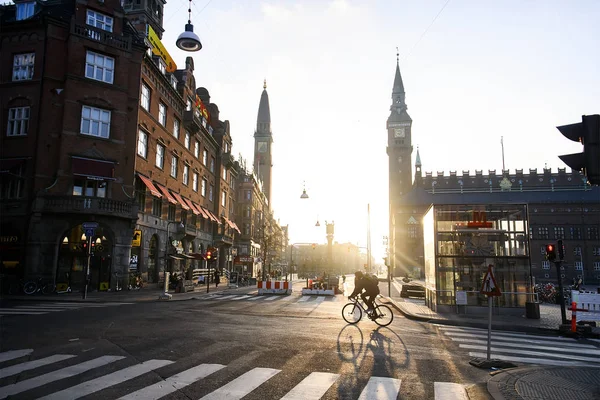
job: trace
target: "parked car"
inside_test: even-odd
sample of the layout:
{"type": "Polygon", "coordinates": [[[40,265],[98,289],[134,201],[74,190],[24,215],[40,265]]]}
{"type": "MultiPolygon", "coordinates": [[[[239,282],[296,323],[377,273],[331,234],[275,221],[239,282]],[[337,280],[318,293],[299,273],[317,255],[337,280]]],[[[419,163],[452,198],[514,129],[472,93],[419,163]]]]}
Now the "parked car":
{"type": "Polygon", "coordinates": [[[405,298],[412,297],[425,298],[425,288],[422,286],[415,284],[403,284],[401,290],[400,297],[405,298]]]}

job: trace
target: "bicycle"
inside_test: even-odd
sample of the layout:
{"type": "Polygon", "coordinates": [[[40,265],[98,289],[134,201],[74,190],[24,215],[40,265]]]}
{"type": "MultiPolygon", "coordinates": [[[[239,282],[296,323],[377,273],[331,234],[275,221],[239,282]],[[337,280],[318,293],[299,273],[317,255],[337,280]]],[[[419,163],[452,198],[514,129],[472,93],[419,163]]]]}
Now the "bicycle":
{"type": "Polygon", "coordinates": [[[54,292],[55,288],[54,284],[50,283],[46,283],[43,278],[39,277],[37,279],[26,282],[23,287],[24,294],[31,295],[40,292],[45,295],[50,294],[54,292]]]}
{"type": "Polygon", "coordinates": [[[370,319],[380,326],[384,327],[389,325],[393,320],[393,312],[387,305],[379,304],[375,301],[379,295],[373,300],[374,309],[369,315],[364,305],[359,301],[357,297],[354,298],[342,308],[342,316],[345,321],[350,324],[355,324],[361,320],[363,316],[363,313],[366,313],[370,319]]]}

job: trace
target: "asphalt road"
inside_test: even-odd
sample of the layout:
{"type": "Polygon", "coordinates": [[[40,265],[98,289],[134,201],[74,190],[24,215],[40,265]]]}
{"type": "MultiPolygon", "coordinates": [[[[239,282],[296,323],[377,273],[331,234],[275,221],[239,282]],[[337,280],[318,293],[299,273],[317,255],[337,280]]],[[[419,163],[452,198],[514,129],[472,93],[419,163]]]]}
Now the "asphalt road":
{"type": "MultiPolygon", "coordinates": [[[[66,310],[55,308],[47,314],[19,315],[3,315],[0,319],[0,399],[11,393],[15,398],[37,398],[54,393],[56,398],[112,399],[140,390],[138,398],[192,399],[211,398],[260,400],[285,398],[290,399],[440,399],[442,392],[460,399],[468,392],[470,399],[489,399],[485,386],[489,376],[487,371],[470,366],[468,355],[434,325],[406,319],[396,311],[393,323],[384,329],[365,319],[354,325],[349,325],[341,318],[341,308],[347,302],[342,295],[327,298],[311,296],[305,302],[297,292],[290,296],[277,297],[217,295],[182,301],[105,305],[66,310]]],[[[2,306],[19,308],[28,302],[20,302],[2,306]]],[[[388,289],[382,282],[382,292],[388,289]]]]}

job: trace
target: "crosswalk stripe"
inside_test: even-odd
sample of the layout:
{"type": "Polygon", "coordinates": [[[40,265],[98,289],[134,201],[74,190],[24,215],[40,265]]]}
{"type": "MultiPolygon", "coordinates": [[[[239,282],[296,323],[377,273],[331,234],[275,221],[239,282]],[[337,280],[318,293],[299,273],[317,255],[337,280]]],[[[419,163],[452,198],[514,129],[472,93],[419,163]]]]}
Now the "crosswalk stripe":
{"type": "Polygon", "coordinates": [[[224,296],[215,296],[214,300],[222,300],[229,299],[233,297],[236,297],[236,295],[228,295],[224,296]]]}
{"type": "Polygon", "coordinates": [[[316,298],[316,302],[319,303],[323,302],[326,298],[325,296],[319,296],[316,298]]]}
{"type": "Polygon", "coordinates": [[[167,360],[150,360],[126,368],[98,378],[94,379],[55,393],[43,397],[38,400],[49,400],[76,399],[129,380],[174,362],[167,360]]]}
{"type": "MultiPolygon", "coordinates": [[[[521,348],[539,350],[543,350],[561,352],[575,353],[591,355],[600,355],[600,350],[593,350],[596,346],[588,345],[581,345],[581,348],[577,347],[567,347],[545,346],[516,343],[509,341],[493,340],[492,344],[496,346],[509,346],[513,348],[521,348]]],[[[465,342],[468,344],[476,344],[487,345],[487,340],[473,340],[462,338],[450,338],[454,341],[460,342],[465,342]]],[[[462,343],[458,345],[463,347],[462,343]]]]}
{"type": "Polygon", "coordinates": [[[265,301],[272,301],[280,299],[280,297],[278,296],[272,295],[274,296],[269,296],[265,298],[265,301]]]}
{"type": "MultiPolygon", "coordinates": [[[[552,359],[538,358],[534,358],[513,356],[509,356],[498,354],[493,354],[491,358],[496,359],[507,361],[524,363],[545,365],[566,366],[589,366],[589,364],[579,362],[571,361],[573,362],[552,359]]],[[[488,353],[473,352],[469,352],[469,357],[486,358],[488,353]]]]}
{"type": "Polygon", "coordinates": [[[366,386],[361,393],[358,400],[379,400],[396,399],[400,390],[401,380],[399,379],[380,377],[371,377],[366,386]]]}
{"type": "Polygon", "coordinates": [[[17,374],[23,371],[34,369],[42,366],[65,360],[71,358],[75,357],[75,355],[69,355],[57,354],[41,359],[26,362],[14,365],[0,369],[0,378],[3,378],[17,374]]]}
{"type": "Polygon", "coordinates": [[[39,307],[27,306],[21,306],[19,307],[15,307],[14,310],[23,311],[31,311],[36,312],[36,311],[49,313],[47,312],[59,312],[64,311],[64,309],[56,308],[39,307]]]}
{"type": "Polygon", "coordinates": [[[245,299],[251,297],[250,295],[245,295],[232,299],[232,301],[236,301],[245,299]]]}
{"type": "Polygon", "coordinates": [[[255,301],[261,299],[261,297],[256,295],[255,295],[253,296],[251,297],[253,298],[249,298],[248,301],[255,301]]]}
{"type": "MultiPolygon", "coordinates": [[[[538,339],[543,340],[566,342],[572,342],[576,340],[572,338],[555,337],[536,335],[532,335],[524,333],[515,333],[503,331],[498,331],[492,330],[492,335],[520,338],[538,339]]],[[[457,332],[481,334],[487,334],[487,329],[472,328],[462,327],[449,327],[447,326],[435,325],[445,332],[457,332]]]]}
{"type": "Polygon", "coordinates": [[[0,310],[0,315],[38,315],[45,314],[49,313],[47,311],[43,312],[37,311],[31,311],[5,310],[0,310]]]}
{"type": "Polygon", "coordinates": [[[22,349],[18,350],[13,350],[0,353],[0,362],[3,362],[11,360],[25,356],[30,354],[33,353],[33,349],[22,349]]]}
{"type": "Polygon", "coordinates": [[[434,382],[434,400],[468,400],[469,398],[466,392],[464,385],[456,383],[444,382],[434,382]]]}
{"type": "Polygon", "coordinates": [[[302,296],[302,298],[298,301],[301,302],[305,302],[311,299],[311,297],[309,296],[302,296]]]}
{"type": "Polygon", "coordinates": [[[201,398],[201,400],[234,400],[242,398],[275,375],[281,371],[277,369],[263,368],[255,368],[244,374],[218,389],[201,398]]]}
{"type": "Polygon", "coordinates": [[[335,382],[339,378],[340,374],[317,372],[313,372],[304,379],[280,400],[319,400],[335,382]]]}
{"type": "Polygon", "coordinates": [[[135,400],[139,399],[144,400],[157,400],[167,395],[183,388],[225,367],[224,365],[218,364],[202,364],[170,377],[165,380],[134,392],[120,398],[117,400],[135,400]]]}
{"type": "MultiPolygon", "coordinates": [[[[525,343],[530,343],[531,341],[536,339],[530,339],[515,337],[515,338],[497,335],[492,332],[492,340],[502,340],[514,342],[525,343]]],[[[447,333],[445,334],[451,337],[459,337],[472,338],[476,339],[479,338],[487,340],[487,334],[477,334],[457,332],[456,333],[447,333]]],[[[544,344],[551,344],[555,345],[575,347],[586,346],[578,344],[574,341],[570,343],[541,341],[537,338],[538,343],[541,342],[544,344]]],[[[586,345],[591,347],[591,348],[595,348],[595,346],[591,345],[586,345]]]]}
{"type": "Polygon", "coordinates": [[[0,387],[0,399],[11,395],[20,393],[46,384],[52,382],[80,374],[87,371],[116,361],[126,357],[121,356],[103,356],[78,364],[74,365],[58,370],[39,376],[2,387],[0,387]]]}
{"type": "MultiPolygon", "coordinates": [[[[554,358],[593,362],[600,363],[600,358],[596,357],[592,358],[588,357],[579,356],[571,354],[558,354],[546,352],[542,352],[522,350],[517,350],[518,354],[536,356],[547,357],[550,359],[554,359],[554,358]]],[[[509,348],[496,347],[492,343],[491,351],[494,355],[498,353],[510,353],[515,351],[509,348]]],[[[487,350],[487,345],[475,345],[461,344],[460,347],[462,348],[476,350],[487,350]]]]}

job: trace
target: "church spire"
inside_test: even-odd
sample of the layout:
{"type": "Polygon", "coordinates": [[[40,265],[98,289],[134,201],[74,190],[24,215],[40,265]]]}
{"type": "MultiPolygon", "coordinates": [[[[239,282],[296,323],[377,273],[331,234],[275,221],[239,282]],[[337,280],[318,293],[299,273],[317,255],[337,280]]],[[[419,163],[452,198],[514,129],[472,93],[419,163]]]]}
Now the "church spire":
{"type": "Polygon", "coordinates": [[[415,163],[415,173],[413,186],[421,186],[422,182],[422,174],[421,169],[422,165],[420,157],[419,150],[418,145],[417,147],[417,151],[415,163]]]}
{"type": "Polygon", "coordinates": [[[392,92],[392,98],[394,106],[403,106],[403,108],[407,108],[405,102],[405,94],[404,87],[400,71],[399,64],[399,54],[397,47],[397,63],[394,81],[392,92]]]}
{"type": "Polygon", "coordinates": [[[417,147],[417,152],[416,156],[415,167],[419,167],[419,169],[422,165],[420,157],[418,145],[417,147]]]}
{"type": "Polygon", "coordinates": [[[268,136],[271,132],[271,128],[270,126],[271,122],[270,113],[269,99],[268,94],[266,90],[266,78],[263,84],[263,91],[261,95],[257,120],[257,133],[261,133],[268,136]]]}

